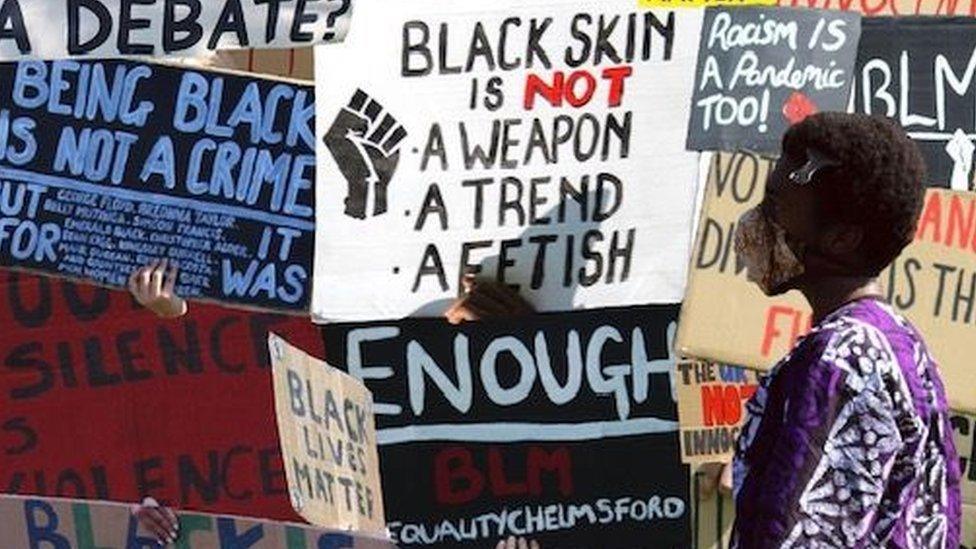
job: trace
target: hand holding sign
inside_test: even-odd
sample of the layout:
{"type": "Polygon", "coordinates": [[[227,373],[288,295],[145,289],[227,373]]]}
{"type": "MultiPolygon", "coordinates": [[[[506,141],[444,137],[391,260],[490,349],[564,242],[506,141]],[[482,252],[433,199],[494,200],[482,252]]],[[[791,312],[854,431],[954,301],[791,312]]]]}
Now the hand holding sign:
{"type": "Polygon", "coordinates": [[[449,323],[456,325],[466,321],[475,321],[485,319],[523,316],[535,312],[532,306],[517,293],[507,286],[486,281],[479,281],[469,274],[461,281],[465,293],[452,304],[444,314],[449,323]]]}
{"type": "Polygon", "coordinates": [[[128,286],[130,292],[138,303],[163,318],[176,318],[185,315],[188,308],[186,302],[176,294],[174,289],[178,276],[178,268],[176,263],[171,263],[164,259],[160,261],[156,261],[133,272],[129,279],[128,286]]]}
{"type": "Polygon", "coordinates": [[[132,513],[141,525],[151,532],[157,539],[160,544],[175,543],[178,535],[179,525],[177,517],[171,509],[161,506],[154,498],[146,497],[140,505],[134,507],[132,513]]]}
{"type": "Polygon", "coordinates": [[[399,145],[407,134],[401,125],[388,113],[384,114],[382,106],[368,96],[361,90],[357,90],[347,106],[338,112],[335,121],[323,139],[325,144],[334,157],[348,184],[348,194],[345,200],[345,214],[361,220],[367,217],[367,204],[372,193],[373,215],[379,216],[387,211],[387,189],[399,162],[399,145]]]}

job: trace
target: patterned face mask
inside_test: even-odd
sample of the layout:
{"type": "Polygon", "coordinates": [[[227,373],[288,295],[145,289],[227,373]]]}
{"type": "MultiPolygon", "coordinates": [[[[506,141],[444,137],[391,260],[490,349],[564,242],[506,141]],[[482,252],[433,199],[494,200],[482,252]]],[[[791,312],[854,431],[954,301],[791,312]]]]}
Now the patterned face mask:
{"type": "Polygon", "coordinates": [[[764,294],[771,296],[784,293],[789,289],[789,282],[804,273],[804,265],[787,243],[786,232],[757,206],[745,212],[738,222],[735,237],[735,251],[745,264],[748,280],[757,284],[764,294]]]}

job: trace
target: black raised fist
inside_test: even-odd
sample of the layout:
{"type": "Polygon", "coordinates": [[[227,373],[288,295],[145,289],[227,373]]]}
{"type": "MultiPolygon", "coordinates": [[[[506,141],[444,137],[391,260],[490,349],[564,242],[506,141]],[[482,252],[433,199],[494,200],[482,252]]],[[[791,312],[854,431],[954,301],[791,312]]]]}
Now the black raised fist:
{"type": "Polygon", "coordinates": [[[345,215],[359,219],[365,219],[367,215],[367,204],[372,196],[372,215],[381,215],[387,211],[387,189],[397,167],[399,159],[399,146],[408,133],[389,113],[385,113],[383,107],[361,90],[357,90],[347,106],[339,112],[333,124],[324,137],[324,143],[333,156],[348,185],[348,194],[345,200],[345,215]]]}

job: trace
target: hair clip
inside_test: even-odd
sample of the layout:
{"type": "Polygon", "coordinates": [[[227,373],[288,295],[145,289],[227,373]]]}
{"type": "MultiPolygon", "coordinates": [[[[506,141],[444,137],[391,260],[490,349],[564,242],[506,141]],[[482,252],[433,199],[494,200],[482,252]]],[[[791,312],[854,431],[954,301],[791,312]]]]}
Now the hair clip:
{"type": "Polygon", "coordinates": [[[789,174],[789,179],[791,183],[798,185],[808,185],[819,170],[826,168],[840,166],[839,162],[830,158],[814,149],[807,148],[807,162],[802,166],[789,174]]]}

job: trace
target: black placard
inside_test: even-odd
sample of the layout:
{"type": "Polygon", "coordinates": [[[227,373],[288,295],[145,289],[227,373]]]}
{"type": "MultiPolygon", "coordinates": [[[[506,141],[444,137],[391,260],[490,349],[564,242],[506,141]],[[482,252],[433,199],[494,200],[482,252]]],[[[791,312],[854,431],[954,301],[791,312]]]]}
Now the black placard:
{"type": "Polygon", "coordinates": [[[331,325],[322,328],[329,360],[364,380],[374,396],[387,519],[400,545],[406,547],[487,547],[510,534],[539,540],[543,547],[602,548],[686,547],[689,535],[688,469],[680,463],[675,406],[669,379],[675,363],[670,353],[678,307],[650,306],[554,314],[453,326],[440,319],[411,319],[397,322],[331,325]]]}
{"type": "Polygon", "coordinates": [[[858,55],[853,105],[855,111],[886,116],[898,122],[919,145],[928,167],[928,186],[949,187],[959,190],[973,190],[973,155],[976,150],[972,143],[976,135],[976,81],[973,70],[976,65],[976,18],[880,17],[865,19],[858,55]]]}
{"type": "Polygon", "coordinates": [[[706,10],[702,30],[688,138],[688,148],[692,150],[732,150],[743,148],[763,152],[779,152],[781,136],[789,126],[816,112],[843,110],[848,98],[860,30],[860,15],[853,13],[768,7],[713,7],[706,10]]]}
{"type": "Polygon", "coordinates": [[[115,60],[94,62],[24,62],[0,65],[0,259],[0,264],[113,286],[124,286],[135,268],[164,257],[176,262],[181,270],[175,290],[182,296],[269,309],[299,311],[308,309],[314,236],[314,90],[311,86],[160,65],[115,60]]]}

